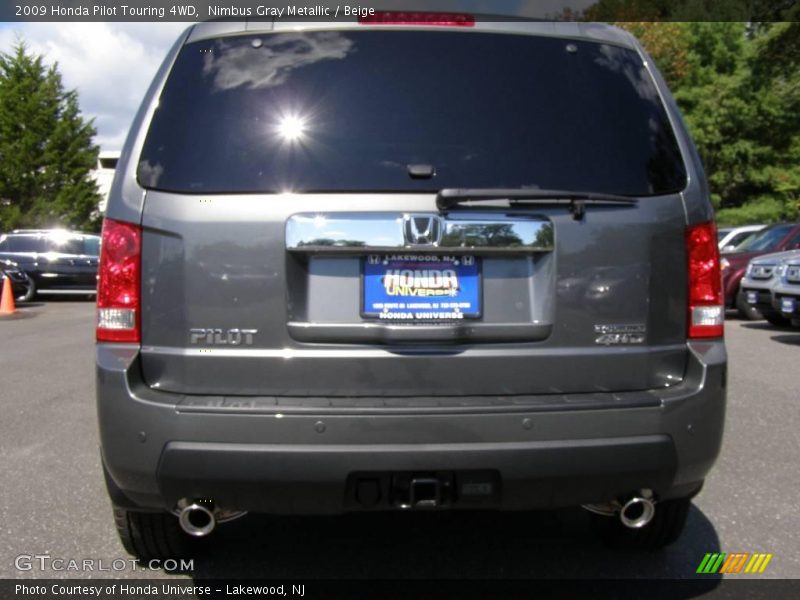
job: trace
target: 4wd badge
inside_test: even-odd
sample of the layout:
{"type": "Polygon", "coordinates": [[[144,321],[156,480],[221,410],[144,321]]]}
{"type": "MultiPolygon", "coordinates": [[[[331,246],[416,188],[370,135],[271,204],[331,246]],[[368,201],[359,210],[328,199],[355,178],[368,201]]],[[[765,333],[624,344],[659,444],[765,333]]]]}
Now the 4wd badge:
{"type": "Polygon", "coordinates": [[[646,336],[646,329],[645,325],[637,324],[619,324],[599,325],[594,326],[595,333],[600,334],[595,340],[595,344],[608,345],[637,344],[643,344],[646,336]]]}

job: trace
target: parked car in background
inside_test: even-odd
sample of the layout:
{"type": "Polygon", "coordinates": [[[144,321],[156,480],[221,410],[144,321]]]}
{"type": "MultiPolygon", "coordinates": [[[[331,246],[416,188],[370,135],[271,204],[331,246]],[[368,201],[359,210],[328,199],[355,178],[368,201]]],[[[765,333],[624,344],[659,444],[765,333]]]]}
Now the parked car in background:
{"type": "Polygon", "coordinates": [[[767,254],[793,249],[800,248],[800,224],[792,224],[782,223],[768,226],[745,243],[737,247],[737,251],[725,254],[721,261],[724,294],[726,307],[738,309],[740,317],[751,320],[756,320],[763,317],[757,309],[746,302],[740,292],[740,283],[749,262],[754,258],[767,254]]]}
{"type": "Polygon", "coordinates": [[[778,270],[777,279],[772,291],[772,297],[773,309],[778,312],[791,323],[796,323],[800,316],[800,252],[785,259],[778,270]]]}
{"type": "Polygon", "coordinates": [[[721,252],[732,252],[736,251],[737,246],[755,233],[763,230],[766,226],[762,224],[757,225],[750,225],[728,228],[721,228],[718,230],[719,248],[721,252]]]}
{"type": "Polygon", "coordinates": [[[41,230],[15,230],[0,236],[0,259],[12,260],[29,276],[31,288],[29,293],[31,299],[38,294],[96,294],[98,260],[100,243],[99,235],[58,229],[43,229],[41,230]]]}
{"type": "Polygon", "coordinates": [[[786,326],[790,324],[790,318],[782,314],[779,307],[773,307],[773,291],[776,285],[780,280],[781,272],[788,260],[795,259],[800,259],[800,250],[791,250],[789,251],[766,255],[753,259],[749,262],[744,275],[741,281],[739,295],[746,304],[757,309],[764,318],[772,324],[778,326],[786,326]]]}
{"type": "Polygon", "coordinates": [[[16,301],[26,301],[32,299],[34,287],[31,279],[15,262],[5,259],[0,259],[0,279],[7,277],[11,281],[12,291],[16,301]]]}

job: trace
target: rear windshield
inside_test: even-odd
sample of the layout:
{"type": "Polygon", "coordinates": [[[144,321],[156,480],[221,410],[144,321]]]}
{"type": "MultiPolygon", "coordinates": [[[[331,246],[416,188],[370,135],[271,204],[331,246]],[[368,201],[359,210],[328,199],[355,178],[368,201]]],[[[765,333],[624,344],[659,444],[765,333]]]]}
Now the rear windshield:
{"type": "Polygon", "coordinates": [[[636,195],[655,195],[684,189],[686,174],[670,124],[651,78],[635,52],[611,45],[534,36],[455,32],[365,31],[287,33],[217,39],[188,44],[181,51],[161,97],[138,164],[138,179],[144,187],[177,192],[428,191],[451,187],[566,189],[636,195]],[[411,178],[408,165],[432,165],[434,178],[411,178]]]}

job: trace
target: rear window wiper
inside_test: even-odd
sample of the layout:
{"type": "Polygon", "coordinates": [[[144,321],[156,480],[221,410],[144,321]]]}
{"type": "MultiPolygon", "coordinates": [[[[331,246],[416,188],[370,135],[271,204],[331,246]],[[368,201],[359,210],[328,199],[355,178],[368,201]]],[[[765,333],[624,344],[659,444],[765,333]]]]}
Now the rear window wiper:
{"type": "Polygon", "coordinates": [[[448,188],[440,191],[437,195],[436,202],[439,210],[446,210],[465,202],[492,200],[507,200],[512,201],[561,204],[568,203],[574,218],[578,220],[584,217],[586,203],[636,205],[638,200],[633,197],[613,194],[564,190],[522,189],[464,189],[448,188]]]}

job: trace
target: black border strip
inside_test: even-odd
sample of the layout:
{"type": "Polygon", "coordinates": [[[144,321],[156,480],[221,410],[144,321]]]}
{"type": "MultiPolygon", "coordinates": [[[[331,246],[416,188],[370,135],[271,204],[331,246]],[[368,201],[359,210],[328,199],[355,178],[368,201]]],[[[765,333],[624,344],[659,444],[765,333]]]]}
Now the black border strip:
{"type": "Polygon", "coordinates": [[[212,18],[210,7],[223,7],[238,20],[274,20],[272,16],[259,16],[265,8],[283,10],[278,20],[338,21],[353,20],[353,16],[344,16],[344,7],[378,11],[416,11],[472,14],[479,20],[501,21],[521,20],[680,21],[800,21],[800,3],[796,0],[732,0],[699,2],[695,0],[595,0],[563,0],[559,2],[542,3],[536,0],[522,0],[518,2],[497,2],[491,16],[485,15],[486,3],[479,0],[422,1],[408,0],[362,0],[349,2],[274,0],[151,0],[141,3],[128,0],[4,0],[0,5],[0,21],[19,22],[181,22],[194,23],[212,18]],[[295,8],[297,14],[306,11],[309,17],[288,16],[289,7],[295,8]],[[130,12],[136,7],[136,15],[130,12]],[[192,7],[188,14],[186,7],[192,7]]]}
{"type": "Polygon", "coordinates": [[[6,600],[17,598],[62,600],[83,598],[124,599],[128,600],[142,598],[168,600],[195,598],[285,598],[297,600],[342,599],[354,600],[363,598],[373,600],[413,599],[417,600],[459,598],[467,600],[500,598],[504,599],[587,598],[594,600],[605,598],[640,600],[645,599],[733,598],[762,599],[797,597],[800,592],[800,580],[774,579],[721,579],[717,575],[701,578],[679,580],[673,579],[587,579],[565,580],[550,579],[530,580],[519,579],[497,580],[448,579],[444,580],[418,579],[376,580],[222,580],[174,578],[166,579],[8,579],[0,580],[0,596],[6,600]],[[284,595],[255,592],[260,586],[284,591],[284,595]],[[82,587],[100,591],[84,593],[69,593],[69,589],[77,589],[82,587]],[[184,592],[170,593],[166,586],[176,587],[184,592]],[[25,586],[28,593],[23,593],[18,586],[25,586]]]}

